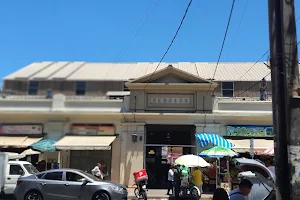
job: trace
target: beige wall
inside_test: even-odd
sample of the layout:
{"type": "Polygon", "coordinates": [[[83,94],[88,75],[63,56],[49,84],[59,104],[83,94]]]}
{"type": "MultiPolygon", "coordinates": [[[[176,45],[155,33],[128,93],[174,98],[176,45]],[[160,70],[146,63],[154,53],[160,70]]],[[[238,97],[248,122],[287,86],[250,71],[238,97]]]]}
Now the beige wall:
{"type": "MultiPolygon", "coordinates": [[[[38,95],[46,95],[47,90],[50,89],[52,90],[54,94],[57,93],[61,93],[67,95],[75,95],[75,91],[76,83],[75,81],[39,81],[39,88],[38,95]]],[[[87,81],[87,86],[86,95],[93,96],[101,96],[105,95],[107,91],[123,91],[123,82],[121,81],[89,81],[88,83],[87,81]]],[[[25,81],[5,81],[4,84],[4,90],[16,93],[18,95],[27,95],[28,85],[29,84],[25,81]]]]}
{"type": "Polygon", "coordinates": [[[144,140],[145,128],[144,124],[136,124],[132,123],[134,124],[122,124],[121,151],[120,174],[120,183],[130,187],[131,186],[132,186],[134,182],[133,173],[144,168],[144,140]],[[136,132],[138,136],[138,141],[135,143],[132,142],[132,134],[136,132]],[[142,135],[142,141],[139,140],[140,135],[141,137],[142,135]]]}
{"type": "MultiPolygon", "coordinates": [[[[242,81],[238,82],[234,82],[234,96],[247,97],[259,97],[259,95],[260,83],[256,81],[242,81]]],[[[215,90],[215,94],[217,97],[221,97],[222,96],[221,89],[222,85],[221,82],[218,82],[219,84],[217,88],[215,90]]],[[[267,82],[267,94],[272,94],[271,82],[267,82]]]]}
{"type": "MultiPolygon", "coordinates": [[[[108,91],[123,91],[123,81],[90,81],[87,85],[87,95],[92,96],[103,96],[108,91]]],[[[47,90],[51,88],[54,93],[62,93],[66,95],[75,95],[75,81],[40,81],[39,95],[45,95],[47,90]]],[[[234,95],[238,95],[242,92],[245,92],[240,96],[245,97],[259,97],[259,89],[260,85],[258,82],[250,81],[241,81],[239,82],[234,82],[234,95]],[[247,90],[246,92],[243,91],[247,90]]],[[[27,81],[4,81],[4,90],[14,92],[18,95],[27,95],[27,81]]],[[[222,96],[221,89],[221,82],[218,82],[219,84],[215,91],[215,95],[219,97],[222,96]]],[[[267,93],[271,95],[271,82],[268,82],[267,93]]],[[[143,98],[141,94],[139,98],[143,98]]],[[[156,82],[162,82],[160,80],[156,82]]],[[[169,91],[163,91],[164,93],[169,91]]],[[[197,100],[201,101],[200,99],[197,100]]]]}

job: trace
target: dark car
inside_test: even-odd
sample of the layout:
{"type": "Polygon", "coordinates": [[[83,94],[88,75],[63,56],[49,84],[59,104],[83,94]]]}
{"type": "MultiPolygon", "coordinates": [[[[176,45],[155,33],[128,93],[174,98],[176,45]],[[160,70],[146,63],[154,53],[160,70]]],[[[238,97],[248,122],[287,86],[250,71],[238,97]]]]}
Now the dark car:
{"type": "Polygon", "coordinates": [[[19,178],[17,182],[17,186],[14,191],[14,195],[17,200],[86,200],[120,200],[127,199],[128,192],[125,186],[107,181],[103,181],[90,174],[84,172],[80,170],[72,169],[57,169],[38,173],[30,176],[24,177],[19,178]]]}

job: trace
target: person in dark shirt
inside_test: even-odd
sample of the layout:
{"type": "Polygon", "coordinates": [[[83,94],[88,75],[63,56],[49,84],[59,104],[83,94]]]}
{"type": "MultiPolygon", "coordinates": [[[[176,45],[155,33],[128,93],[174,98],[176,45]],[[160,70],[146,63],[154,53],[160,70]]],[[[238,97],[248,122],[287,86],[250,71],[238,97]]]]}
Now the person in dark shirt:
{"type": "Polygon", "coordinates": [[[175,197],[176,199],[179,198],[180,189],[181,181],[181,174],[177,166],[174,170],[174,175],[175,189],[174,194],[175,192],[175,197]]]}

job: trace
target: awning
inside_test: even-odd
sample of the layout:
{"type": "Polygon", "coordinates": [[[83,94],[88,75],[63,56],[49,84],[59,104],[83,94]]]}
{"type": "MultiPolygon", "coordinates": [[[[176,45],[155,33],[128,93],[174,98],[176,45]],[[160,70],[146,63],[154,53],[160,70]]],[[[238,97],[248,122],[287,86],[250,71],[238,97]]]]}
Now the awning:
{"type": "Polygon", "coordinates": [[[201,147],[207,146],[208,144],[212,144],[216,146],[219,146],[227,148],[231,148],[233,145],[232,143],[225,139],[223,137],[216,134],[200,133],[202,134],[195,134],[196,139],[197,139],[200,146],[201,147]]]}
{"type": "Polygon", "coordinates": [[[32,138],[25,136],[1,136],[0,139],[0,147],[5,148],[9,147],[20,148],[26,148],[32,144],[42,139],[43,138],[32,138]]]}
{"type": "MultiPolygon", "coordinates": [[[[239,153],[245,153],[250,152],[250,139],[236,140],[229,139],[227,140],[234,144],[235,145],[231,148],[235,151],[239,153]]],[[[254,152],[257,153],[262,152],[274,144],[273,140],[259,139],[254,139],[254,152]]]]}
{"type": "Polygon", "coordinates": [[[58,149],[63,150],[110,150],[111,148],[111,143],[117,138],[114,136],[65,136],[60,140],[53,145],[58,149]]]}

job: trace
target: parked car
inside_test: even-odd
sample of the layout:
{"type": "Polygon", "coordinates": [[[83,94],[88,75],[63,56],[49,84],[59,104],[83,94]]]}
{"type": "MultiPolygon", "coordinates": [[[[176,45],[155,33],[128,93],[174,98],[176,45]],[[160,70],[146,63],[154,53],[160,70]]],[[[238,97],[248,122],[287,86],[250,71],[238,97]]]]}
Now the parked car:
{"type": "Polygon", "coordinates": [[[127,199],[128,192],[125,186],[118,184],[106,181],[100,180],[94,176],[80,170],[72,169],[57,169],[38,173],[27,177],[22,177],[18,179],[17,186],[14,192],[14,195],[17,200],[84,200],[120,200],[127,199]]]}
{"type": "Polygon", "coordinates": [[[266,166],[259,162],[255,160],[251,159],[237,158],[239,159],[235,159],[237,162],[237,164],[244,172],[239,173],[238,177],[241,179],[246,179],[250,180],[253,184],[252,190],[251,191],[248,197],[248,200],[271,200],[276,199],[275,194],[275,174],[269,170],[266,166]]]}
{"type": "Polygon", "coordinates": [[[29,176],[35,173],[38,173],[38,171],[31,163],[24,161],[20,161],[17,159],[21,159],[25,157],[25,155],[23,155],[15,153],[4,152],[0,152],[0,195],[12,195],[17,183],[18,178],[21,176],[29,176]]]}

